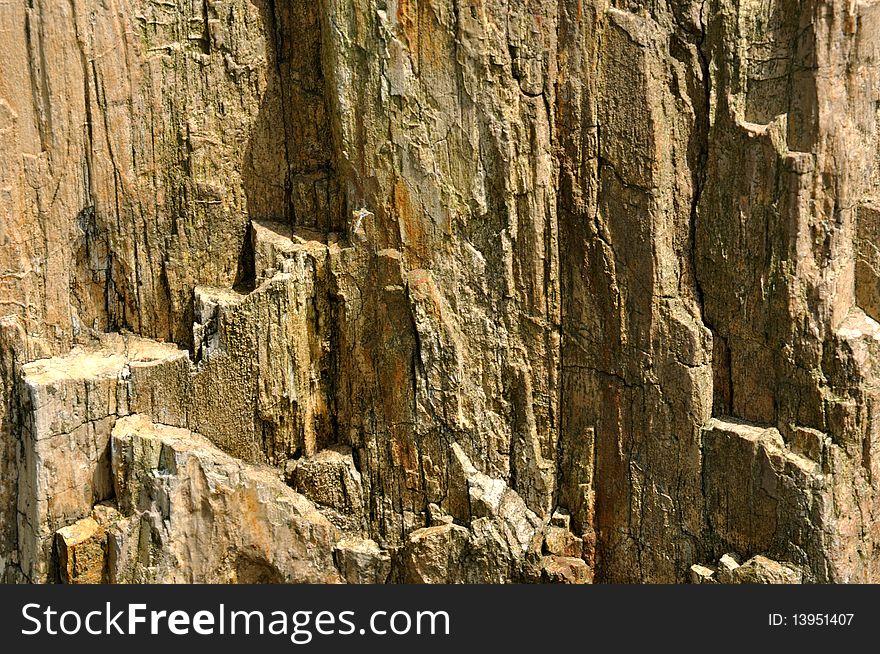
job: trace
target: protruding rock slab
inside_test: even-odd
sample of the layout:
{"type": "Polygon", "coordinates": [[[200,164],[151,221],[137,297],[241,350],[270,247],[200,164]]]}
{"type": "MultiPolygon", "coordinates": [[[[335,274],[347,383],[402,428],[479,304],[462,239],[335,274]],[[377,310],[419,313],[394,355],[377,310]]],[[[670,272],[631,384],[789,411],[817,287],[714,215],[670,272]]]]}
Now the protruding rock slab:
{"type": "Polygon", "coordinates": [[[76,348],[66,356],[40,360],[22,366],[18,392],[21,405],[21,441],[18,494],[19,542],[24,573],[32,582],[44,581],[54,576],[51,566],[52,535],[57,530],[89,515],[94,504],[112,496],[113,488],[110,476],[109,445],[111,431],[118,417],[128,413],[130,372],[133,365],[154,365],[186,356],[175,346],[126,335],[107,335],[95,346],[76,348]]]}
{"type": "Polygon", "coordinates": [[[55,535],[55,550],[58,567],[58,579],[61,583],[72,584],[94,584],[108,582],[108,544],[107,533],[114,528],[121,516],[109,503],[96,505],[89,516],[58,530],[55,535]]]}
{"type": "Polygon", "coordinates": [[[691,573],[690,578],[691,583],[696,584],[714,584],[718,583],[716,575],[716,570],[699,564],[693,564],[690,569],[691,573]]]}
{"type": "Polygon", "coordinates": [[[781,563],[760,555],[756,555],[750,559],[736,570],[734,577],[734,583],[743,584],[800,584],[803,580],[803,572],[796,566],[786,563],[781,563]]]}
{"type": "Polygon", "coordinates": [[[805,570],[800,566],[791,563],[776,561],[762,555],[756,555],[741,565],[735,555],[725,554],[719,562],[717,568],[697,564],[691,565],[691,584],[798,584],[803,583],[805,576],[805,570]]]}
{"type": "Polygon", "coordinates": [[[810,566],[817,579],[822,580],[827,573],[824,562],[829,552],[826,539],[833,522],[830,475],[823,474],[819,464],[793,452],[776,429],[756,426],[732,420],[713,419],[704,433],[704,482],[709,523],[716,536],[725,547],[738,552],[763,552],[783,560],[810,566]]]}
{"type": "Polygon", "coordinates": [[[353,538],[339,541],[336,545],[335,554],[336,565],[347,582],[353,584],[379,584],[386,583],[391,572],[391,557],[372,540],[363,538],[353,538]]]}
{"type": "Polygon", "coordinates": [[[486,518],[499,522],[503,532],[508,536],[513,552],[521,555],[528,550],[542,525],[541,521],[535,513],[530,510],[521,496],[507,485],[503,480],[490,477],[478,471],[462,448],[457,442],[452,444],[453,459],[449,497],[449,513],[465,523],[480,518],[486,518]]]}
{"type": "MultiPolygon", "coordinates": [[[[258,279],[271,278],[277,272],[283,272],[286,266],[285,261],[304,254],[317,259],[325,259],[328,252],[328,237],[327,233],[270,221],[254,220],[251,224],[251,244],[253,249],[255,274],[258,279]]],[[[337,235],[330,235],[331,242],[337,235]]]]}
{"type": "Polygon", "coordinates": [[[247,294],[228,289],[203,286],[196,287],[193,333],[196,367],[192,382],[192,396],[181,400],[188,408],[187,427],[203,434],[225,451],[249,462],[266,462],[280,466],[292,456],[311,455],[332,443],[331,406],[331,326],[335,320],[331,300],[332,281],[328,264],[330,253],[339,249],[334,237],[307,230],[292,232],[289,226],[255,220],[251,228],[251,241],[254,252],[255,288],[247,294]]]}
{"type": "Polygon", "coordinates": [[[191,431],[154,424],[145,416],[135,415],[118,421],[112,435],[112,458],[115,489],[121,512],[130,518],[126,524],[120,524],[112,536],[111,579],[120,582],[179,583],[333,583],[342,581],[332,560],[337,531],[317,510],[313,503],[284,484],[275,470],[246,464],[221,452],[202,436],[191,431]]]}
{"type": "Polygon", "coordinates": [[[592,571],[585,561],[580,558],[549,555],[542,557],[540,564],[540,578],[536,580],[545,583],[580,584],[592,583],[593,577],[592,571]]]}
{"type": "Polygon", "coordinates": [[[105,534],[96,521],[91,516],[56,531],[56,550],[58,558],[59,575],[61,583],[74,584],[95,584],[102,583],[105,558],[105,534]]]}
{"type": "Polygon", "coordinates": [[[544,547],[549,554],[558,556],[582,558],[584,545],[583,540],[565,528],[551,526],[545,529],[544,540],[544,547]]]}
{"type": "Polygon", "coordinates": [[[468,530],[456,524],[447,524],[439,526],[419,529],[410,534],[402,555],[403,561],[404,581],[408,583],[427,584],[452,583],[461,580],[462,557],[470,539],[468,530]]]}
{"type": "Polygon", "coordinates": [[[364,518],[361,476],[355,466],[350,448],[339,447],[332,449],[322,450],[313,456],[298,460],[290,474],[290,482],[293,488],[315,502],[333,524],[344,531],[359,532],[364,528],[364,518]]]}

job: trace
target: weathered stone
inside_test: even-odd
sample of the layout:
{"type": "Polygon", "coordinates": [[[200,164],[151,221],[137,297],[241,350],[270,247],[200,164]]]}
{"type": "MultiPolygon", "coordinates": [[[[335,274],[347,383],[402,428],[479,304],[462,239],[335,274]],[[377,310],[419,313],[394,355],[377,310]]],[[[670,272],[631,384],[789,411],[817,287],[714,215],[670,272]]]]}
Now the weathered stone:
{"type": "Polygon", "coordinates": [[[875,201],[865,200],[856,210],[856,233],[854,242],[855,250],[854,254],[855,260],[855,300],[859,307],[869,316],[875,320],[880,321],[880,245],[880,208],[875,201]]]}
{"type": "Polygon", "coordinates": [[[558,527],[569,530],[571,526],[571,517],[568,511],[561,509],[556,509],[553,513],[550,520],[550,526],[558,527]]]}
{"type": "Polygon", "coordinates": [[[715,575],[716,571],[700,564],[695,564],[691,566],[691,575],[690,580],[692,584],[714,584],[718,582],[715,575]]]}
{"type": "Polygon", "coordinates": [[[359,538],[361,539],[344,539],[335,544],[334,556],[337,568],[348,583],[355,584],[382,584],[388,581],[391,571],[391,558],[388,553],[380,549],[376,543],[369,539],[359,538]]]}
{"type": "Polygon", "coordinates": [[[468,530],[458,525],[447,524],[441,526],[418,529],[411,533],[401,555],[402,558],[404,581],[408,583],[432,584],[453,582],[461,578],[462,555],[467,545],[469,538],[468,530]]]}
{"type": "MultiPolygon", "coordinates": [[[[52,538],[112,496],[106,446],[116,421],[129,414],[147,415],[169,456],[219,470],[238,500],[199,486],[223,526],[238,520],[266,551],[217,561],[197,509],[178,494],[174,524],[160,524],[166,488],[198,479],[187,470],[165,477],[114,472],[124,515],[106,527],[109,579],[212,578],[222,579],[321,579],[300,549],[306,541],[322,565],[331,560],[337,537],[324,534],[330,518],[353,543],[368,538],[395,556],[391,577],[455,581],[579,580],[598,573],[600,582],[687,581],[700,561],[714,561],[727,550],[789,562],[809,582],[880,581],[880,422],[880,235],[879,4],[841,0],[742,2],[609,3],[605,0],[500,2],[325,0],[319,4],[238,0],[194,2],[32,0],[0,4],[0,544],[0,580],[43,581],[57,577],[52,538]],[[252,534],[258,527],[299,544],[291,559],[252,534]],[[428,550],[434,564],[413,569],[412,548],[428,550]],[[282,509],[255,490],[278,493],[299,509],[282,509]],[[281,483],[282,477],[314,498],[316,507],[281,483]],[[293,536],[271,521],[293,516],[293,536]],[[314,517],[317,537],[300,534],[314,517]]],[[[251,547],[229,529],[213,536],[229,552],[251,547]]],[[[152,471],[155,440],[130,438],[152,471]]]]}
{"type": "Polygon", "coordinates": [[[583,540],[564,528],[551,526],[546,528],[544,536],[544,546],[547,552],[551,554],[566,557],[574,557],[578,558],[582,557],[583,551],[583,540]]]}
{"type": "Polygon", "coordinates": [[[56,554],[58,558],[58,569],[60,582],[70,584],[93,584],[102,583],[104,576],[106,544],[106,536],[104,531],[93,518],[87,517],[57,531],[55,539],[56,554]]]}
{"type": "Polygon", "coordinates": [[[741,563],[739,557],[731,553],[726,553],[720,558],[718,566],[718,578],[721,583],[733,583],[734,575],[735,571],[740,567],[741,563]]]}
{"type": "Polygon", "coordinates": [[[445,524],[449,524],[454,522],[454,517],[444,512],[437,504],[431,503],[428,507],[429,518],[431,523],[429,526],[439,526],[445,524]]]}
{"type": "Polygon", "coordinates": [[[51,549],[54,531],[89,515],[94,505],[113,496],[113,486],[110,474],[110,435],[117,418],[128,413],[128,381],[131,366],[137,363],[154,364],[175,359],[180,352],[176,347],[130,336],[107,335],[98,343],[77,349],[66,356],[37,360],[22,367],[19,388],[22,445],[18,470],[18,547],[23,556],[22,572],[32,581],[44,581],[53,576],[51,549]]]}
{"type": "Polygon", "coordinates": [[[326,510],[325,515],[341,530],[360,532],[364,527],[363,500],[362,496],[361,477],[354,464],[350,449],[342,446],[335,449],[322,450],[313,456],[298,460],[290,473],[289,482],[293,488],[326,510]]]}
{"type": "Polygon", "coordinates": [[[451,487],[454,491],[449,495],[450,512],[459,511],[458,518],[465,522],[478,518],[492,518],[505,523],[505,529],[510,532],[523,552],[528,549],[541,525],[541,521],[526,505],[525,501],[502,480],[492,478],[478,471],[460,446],[454,442],[452,449],[455,462],[451,469],[453,476],[451,487]],[[456,493],[467,492],[466,499],[458,498],[456,493]]]}
{"type": "Polygon", "coordinates": [[[803,574],[801,570],[790,564],[777,562],[760,555],[753,557],[737,568],[732,575],[732,583],[745,584],[800,584],[803,580],[803,574]]]}
{"type": "Polygon", "coordinates": [[[712,419],[704,434],[704,482],[710,527],[725,546],[740,552],[764,552],[803,563],[809,562],[822,580],[829,566],[825,561],[829,551],[827,536],[834,528],[832,489],[819,464],[790,450],[776,429],[758,427],[741,422],[712,419]]]}
{"type": "Polygon", "coordinates": [[[589,567],[582,559],[578,558],[551,555],[541,558],[541,581],[547,583],[580,584],[592,583],[593,579],[593,574],[589,567]]]}
{"type": "Polygon", "coordinates": [[[117,421],[112,438],[112,457],[114,484],[121,514],[133,517],[132,525],[123,525],[117,532],[112,578],[120,582],[279,583],[336,582],[341,580],[332,560],[337,531],[308,499],[286,486],[272,469],[246,465],[221,452],[201,436],[187,430],[159,425],[137,414],[117,421]]]}
{"type": "Polygon", "coordinates": [[[55,552],[58,578],[61,583],[76,584],[86,584],[107,583],[110,579],[110,551],[108,533],[115,530],[122,517],[111,503],[99,503],[93,509],[90,515],[58,530],[55,534],[55,552]]]}

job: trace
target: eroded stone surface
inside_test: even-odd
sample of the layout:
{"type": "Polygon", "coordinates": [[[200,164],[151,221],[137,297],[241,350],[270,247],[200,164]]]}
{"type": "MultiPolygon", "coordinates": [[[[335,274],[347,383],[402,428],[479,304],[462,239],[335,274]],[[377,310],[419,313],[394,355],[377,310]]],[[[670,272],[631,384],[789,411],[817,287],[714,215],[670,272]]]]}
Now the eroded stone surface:
{"type": "Polygon", "coordinates": [[[202,436],[183,429],[158,425],[138,414],[118,420],[113,432],[112,455],[114,482],[120,512],[129,518],[129,524],[116,527],[112,575],[115,582],[208,583],[333,583],[341,580],[333,561],[333,548],[338,536],[335,528],[319,513],[313,503],[284,484],[274,470],[241,463],[221,452],[202,436]]]}
{"type": "Polygon", "coordinates": [[[22,555],[22,573],[32,581],[54,580],[56,573],[51,552],[54,531],[91,514],[94,504],[113,497],[113,485],[109,465],[111,433],[117,419],[128,414],[128,385],[132,365],[160,365],[175,361],[185,354],[174,346],[129,336],[108,335],[98,343],[76,349],[67,356],[40,360],[22,366],[19,383],[22,446],[18,467],[18,548],[22,555]]]}
{"type": "Polygon", "coordinates": [[[691,568],[691,584],[799,584],[809,580],[811,574],[799,566],[788,562],[779,562],[762,555],[755,555],[741,565],[732,554],[725,554],[721,559],[716,568],[695,563],[691,568]]]}
{"type": "Polygon", "coordinates": [[[369,539],[360,538],[356,539],[344,539],[336,543],[334,554],[336,564],[341,574],[349,584],[379,584],[388,582],[391,571],[391,556],[386,552],[381,550],[375,542],[369,539]]]}
{"type": "Polygon", "coordinates": [[[787,447],[780,433],[775,428],[761,428],[741,422],[712,419],[704,435],[704,478],[709,525],[720,546],[747,555],[759,552],[812,567],[816,580],[829,582],[831,541],[837,528],[830,475],[824,474],[820,464],[794,452],[787,447]]]}
{"type": "Polygon", "coordinates": [[[103,583],[104,575],[106,541],[104,532],[93,518],[87,517],[57,531],[55,539],[56,554],[58,558],[59,578],[62,583],[85,584],[103,583]]]}
{"type": "Polygon", "coordinates": [[[335,449],[322,450],[313,456],[298,459],[289,475],[289,482],[292,487],[319,505],[330,521],[344,531],[359,533],[365,529],[361,480],[361,476],[354,464],[350,449],[339,447],[335,449]]]}
{"type": "Polygon", "coordinates": [[[871,2],[682,0],[662,5],[575,0],[504,2],[324,0],[316,5],[240,0],[200,3],[115,0],[66,3],[38,0],[1,4],[0,111],[0,575],[7,581],[52,581],[62,572],[52,544],[102,502],[118,502],[126,517],[106,532],[107,565],[116,580],[201,579],[211,560],[224,580],[320,579],[305,560],[270,549],[220,561],[217,551],[252,546],[223,530],[212,550],[195,509],[162,532],[163,492],[184,508],[186,469],[161,479],[126,471],[126,493],[117,495],[105,448],[120,417],[141,413],[145,437],[128,434],[126,443],[168,442],[169,456],[228,481],[236,501],[213,486],[199,487],[213,510],[285,539],[296,553],[311,543],[335,580],[678,582],[714,576],[694,567],[730,554],[713,569],[719,580],[744,568],[753,579],[789,579],[789,565],[807,582],[880,580],[880,426],[880,290],[876,244],[880,171],[878,123],[880,6],[871,2]],[[345,530],[345,540],[274,531],[276,513],[345,530]],[[297,510],[243,499],[268,488],[295,493],[297,510]],[[202,561],[181,554],[188,538],[205,551],[202,561]],[[130,497],[151,498],[137,518],[130,497]],[[308,505],[282,478],[315,500],[308,505]]]}

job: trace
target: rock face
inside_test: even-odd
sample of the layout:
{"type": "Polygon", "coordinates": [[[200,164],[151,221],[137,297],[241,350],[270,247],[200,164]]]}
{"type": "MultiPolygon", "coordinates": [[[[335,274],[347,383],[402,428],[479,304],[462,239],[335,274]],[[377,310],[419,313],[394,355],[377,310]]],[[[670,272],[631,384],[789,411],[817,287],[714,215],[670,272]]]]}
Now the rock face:
{"type": "Polygon", "coordinates": [[[880,208],[880,4],[839,0],[612,2],[601,0],[325,0],[317,1],[13,0],[0,5],[0,426],[0,580],[11,582],[631,582],[880,582],[880,208]]]}
{"type": "Polygon", "coordinates": [[[111,534],[109,577],[112,582],[217,583],[331,583],[341,581],[332,560],[336,531],[309,500],[284,484],[274,468],[263,468],[241,463],[220,451],[204,438],[187,430],[159,425],[138,414],[118,420],[112,436],[112,469],[119,512],[130,518],[117,524],[111,534]]]}

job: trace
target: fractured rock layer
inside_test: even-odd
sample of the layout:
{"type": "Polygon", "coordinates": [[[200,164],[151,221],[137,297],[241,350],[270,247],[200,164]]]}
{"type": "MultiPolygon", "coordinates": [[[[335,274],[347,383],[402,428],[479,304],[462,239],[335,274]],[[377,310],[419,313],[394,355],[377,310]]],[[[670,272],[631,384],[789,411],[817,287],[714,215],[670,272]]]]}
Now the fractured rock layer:
{"type": "Polygon", "coordinates": [[[880,581],[878,380],[880,376],[880,73],[880,6],[871,1],[674,2],[403,0],[267,1],[19,0],[0,5],[0,494],[0,579],[37,582],[648,582],[749,583],[880,581]]]}

